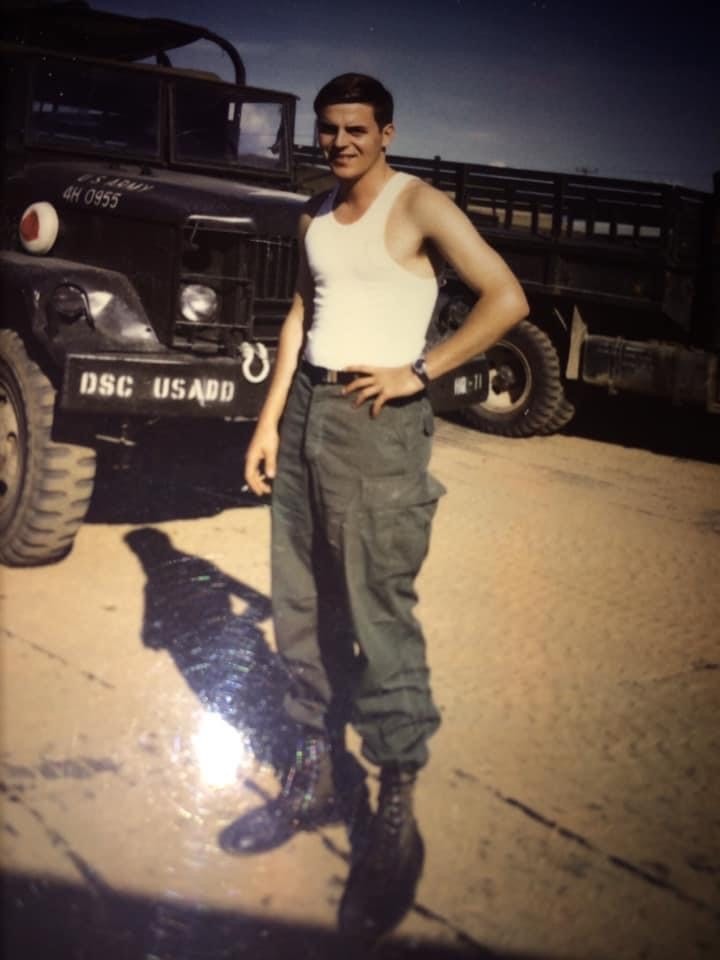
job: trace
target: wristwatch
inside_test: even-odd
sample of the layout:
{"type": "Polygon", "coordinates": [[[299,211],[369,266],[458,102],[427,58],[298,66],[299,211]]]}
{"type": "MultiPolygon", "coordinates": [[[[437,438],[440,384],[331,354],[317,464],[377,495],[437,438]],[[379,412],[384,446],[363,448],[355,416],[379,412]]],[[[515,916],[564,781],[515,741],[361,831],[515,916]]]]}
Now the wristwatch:
{"type": "Polygon", "coordinates": [[[427,369],[425,357],[422,355],[412,363],[411,367],[412,371],[421,381],[424,387],[428,387],[430,383],[430,378],[427,369]]]}

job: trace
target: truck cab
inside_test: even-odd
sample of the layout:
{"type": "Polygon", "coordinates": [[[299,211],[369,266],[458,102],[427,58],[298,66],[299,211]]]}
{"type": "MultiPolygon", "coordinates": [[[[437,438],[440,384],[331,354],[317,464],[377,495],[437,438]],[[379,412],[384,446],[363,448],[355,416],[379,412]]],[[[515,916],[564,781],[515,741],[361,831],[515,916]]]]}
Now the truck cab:
{"type": "Polygon", "coordinates": [[[232,45],[203,28],[168,20],[147,20],[91,11],[85,4],[75,2],[8,13],[0,29],[0,82],[2,86],[3,177],[0,239],[0,561],[15,565],[45,563],[66,555],[89,504],[95,470],[95,436],[99,429],[161,417],[242,419],[256,416],[264,396],[279,330],[292,295],[296,265],[295,225],[305,198],[291,190],[295,96],[247,85],[241,58],[232,45]],[[199,40],[214,42],[231,59],[234,83],[201,71],[173,68],[171,52],[199,40]]]}

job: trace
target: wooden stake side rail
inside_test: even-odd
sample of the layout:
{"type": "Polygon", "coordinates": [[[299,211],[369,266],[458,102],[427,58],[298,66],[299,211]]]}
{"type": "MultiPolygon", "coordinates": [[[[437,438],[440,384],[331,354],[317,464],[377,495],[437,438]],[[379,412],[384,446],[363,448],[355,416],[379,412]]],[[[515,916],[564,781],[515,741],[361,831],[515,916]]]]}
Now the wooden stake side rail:
{"type": "MultiPolygon", "coordinates": [[[[392,155],[389,160],[394,168],[416,175],[451,196],[483,232],[512,233],[547,241],[608,245],[657,253],[673,264],[687,266],[697,260],[701,252],[703,207],[708,196],[703,192],[666,184],[450,162],[439,158],[426,159],[392,155]]],[[[314,147],[295,147],[295,162],[302,165],[322,164],[321,153],[314,147]]]]}

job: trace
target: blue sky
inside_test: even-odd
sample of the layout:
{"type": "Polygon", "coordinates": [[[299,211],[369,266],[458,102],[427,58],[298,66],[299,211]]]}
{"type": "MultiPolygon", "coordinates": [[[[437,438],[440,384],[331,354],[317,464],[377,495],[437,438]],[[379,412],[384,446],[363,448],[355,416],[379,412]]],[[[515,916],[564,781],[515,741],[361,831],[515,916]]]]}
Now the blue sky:
{"type": "MultiPolygon", "coordinates": [[[[717,53],[718,19],[711,3],[650,3],[639,0],[583,4],[580,0],[375,0],[300,2],[285,0],[218,0],[203,6],[194,0],[93,0],[96,8],[134,15],[170,17],[204,25],[234,41],[244,58],[250,83],[288,90],[300,96],[296,142],[309,143],[313,133],[312,98],[319,87],[333,75],[352,69],[377,75],[392,91],[396,101],[396,153],[568,172],[582,168],[604,175],[668,181],[710,190],[713,170],[720,170],[720,128],[717,92],[720,88],[720,57],[717,53]]],[[[182,61],[199,65],[204,52],[200,49],[182,61]]],[[[228,64],[217,57],[216,68],[229,78],[228,64]]]]}

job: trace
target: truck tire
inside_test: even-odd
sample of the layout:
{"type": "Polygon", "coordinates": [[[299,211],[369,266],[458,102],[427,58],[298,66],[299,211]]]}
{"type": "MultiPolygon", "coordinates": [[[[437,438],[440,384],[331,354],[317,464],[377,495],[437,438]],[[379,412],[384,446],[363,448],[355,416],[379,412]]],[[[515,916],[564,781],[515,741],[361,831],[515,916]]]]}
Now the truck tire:
{"type": "Polygon", "coordinates": [[[51,438],[56,392],[49,380],[29,357],[21,339],[13,330],[1,330],[0,335],[0,562],[10,566],[33,566],[55,561],[68,553],[89,506],[95,473],[95,452],[92,448],[54,442],[51,438]]]}
{"type": "Polygon", "coordinates": [[[511,437],[525,437],[544,432],[552,432],[555,416],[562,420],[561,409],[564,399],[558,354],[550,338],[530,321],[522,321],[485,353],[490,367],[490,386],[488,398],[483,402],[466,407],[462,412],[463,418],[471,425],[485,432],[511,437]]]}
{"type": "Polygon", "coordinates": [[[575,414],[575,405],[564,396],[555,412],[542,429],[537,432],[542,435],[550,435],[560,431],[564,427],[571,422],[575,414]]]}

